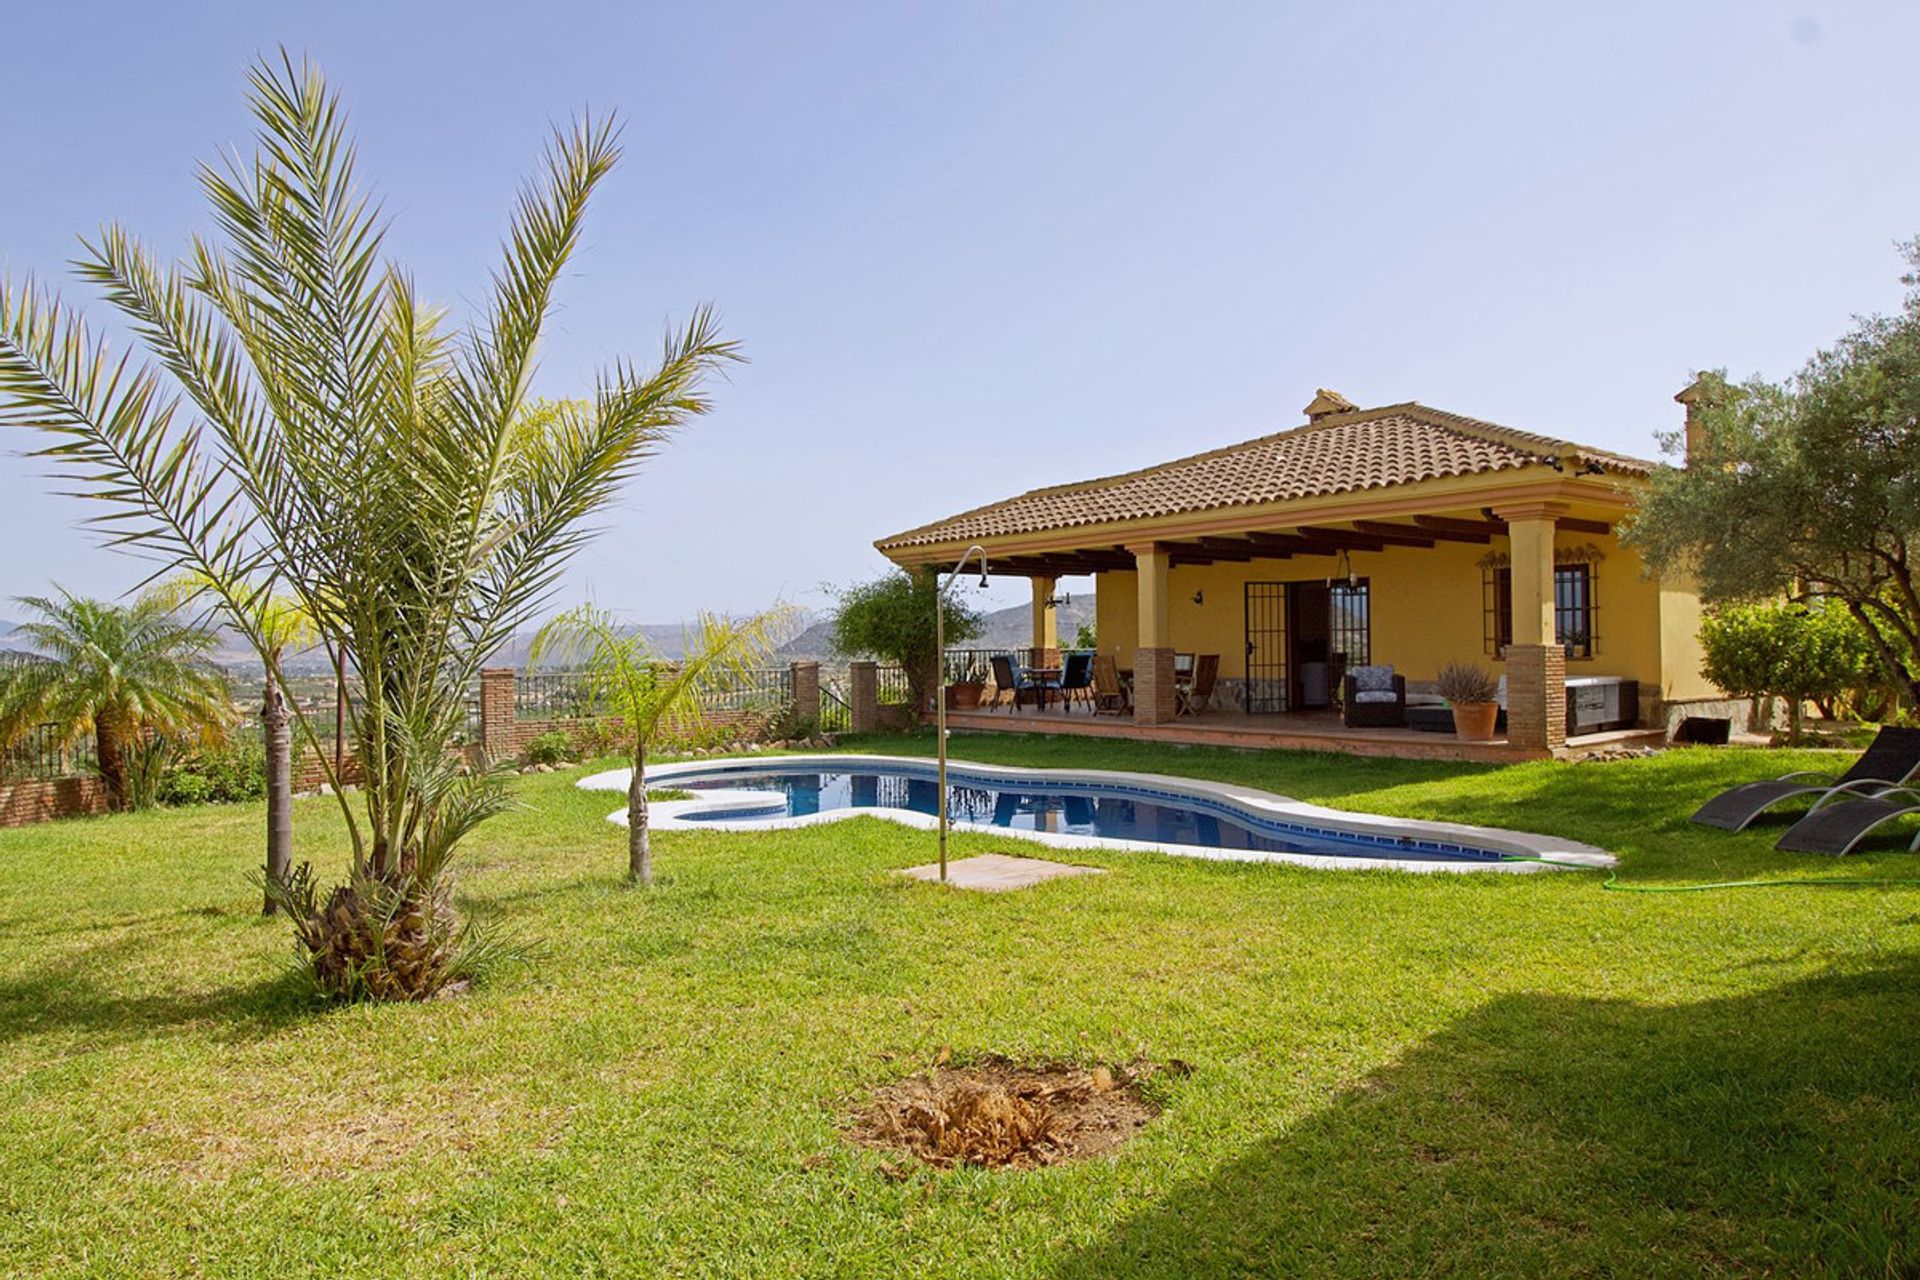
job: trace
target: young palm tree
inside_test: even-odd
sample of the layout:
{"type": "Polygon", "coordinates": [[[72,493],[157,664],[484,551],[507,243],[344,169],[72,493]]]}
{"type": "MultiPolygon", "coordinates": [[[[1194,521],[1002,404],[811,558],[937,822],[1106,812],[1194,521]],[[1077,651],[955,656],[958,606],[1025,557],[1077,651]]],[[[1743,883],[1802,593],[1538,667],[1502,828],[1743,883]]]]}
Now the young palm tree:
{"type": "Polygon", "coordinates": [[[717,694],[736,687],[765,657],[792,614],[782,607],[738,622],[704,613],[687,639],[679,662],[667,662],[638,630],[623,629],[611,613],[587,604],[550,620],[537,634],[528,654],[531,666],[557,654],[580,663],[589,698],[596,709],[619,718],[629,745],[631,769],[628,791],[629,879],[643,885],[652,883],[645,768],[649,747],[663,733],[685,729],[702,721],[717,694]]]}
{"type": "Polygon", "coordinates": [[[38,657],[9,667],[0,683],[0,744],[10,746],[38,724],[54,722],[68,739],[92,732],[99,768],[112,808],[130,809],[137,798],[128,784],[132,757],[146,734],[216,739],[223,734],[232,713],[225,674],[206,658],[216,639],[212,631],[180,622],[162,602],[146,599],[127,607],[78,597],[58,589],[57,598],[25,597],[16,601],[38,616],[16,631],[38,657]]]}
{"type": "MultiPolygon", "coordinates": [[[[505,804],[496,779],[463,775],[446,748],[463,720],[465,692],[483,664],[539,606],[588,532],[582,528],[675,428],[708,409],[702,384],[734,352],[705,308],[667,338],[659,366],[648,373],[622,362],[602,375],[590,400],[538,407],[528,400],[538,341],[594,191],[619,157],[614,129],[589,120],[555,134],[541,180],[520,194],[490,293],[463,333],[418,299],[409,275],[383,258],[384,219],[359,184],[340,106],[317,72],[284,56],[252,71],[249,101],[258,126],[255,155],[200,171],[220,239],[195,239],[183,265],[166,267],[117,226],[85,245],[78,265],[148,350],[148,362],[109,356],[75,312],[32,284],[0,290],[0,424],[41,434],[58,476],[102,509],[95,521],[107,536],[207,582],[228,624],[251,641],[275,682],[282,676],[260,603],[282,592],[294,598],[347,673],[355,756],[364,776],[358,806],[335,786],[353,854],[351,878],[322,903],[304,869],[295,869],[284,897],[324,989],[383,998],[418,998],[463,975],[469,931],[455,919],[446,872],[460,840],[505,804]]],[[[300,734],[317,748],[315,728],[293,707],[300,734]]]]}

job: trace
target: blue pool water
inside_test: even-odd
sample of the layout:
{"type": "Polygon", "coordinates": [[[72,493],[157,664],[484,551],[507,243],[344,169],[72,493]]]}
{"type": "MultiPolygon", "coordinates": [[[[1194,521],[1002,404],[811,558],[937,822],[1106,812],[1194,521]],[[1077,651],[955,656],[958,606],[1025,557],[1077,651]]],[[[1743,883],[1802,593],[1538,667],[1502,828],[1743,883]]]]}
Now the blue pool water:
{"type": "MultiPolygon", "coordinates": [[[[1056,780],[1017,783],[995,777],[975,777],[949,771],[949,812],[953,821],[1025,830],[1204,848],[1434,861],[1499,862],[1505,854],[1444,842],[1333,831],[1288,821],[1259,818],[1206,800],[1141,786],[1056,780]]],[[[766,810],[687,811],[679,816],[686,821],[736,821],[806,815],[836,810],[886,808],[936,815],[938,790],[932,769],[852,769],[842,772],[790,768],[675,776],[656,785],[698,792],[709,789],[767,791],[766,810]]]]}

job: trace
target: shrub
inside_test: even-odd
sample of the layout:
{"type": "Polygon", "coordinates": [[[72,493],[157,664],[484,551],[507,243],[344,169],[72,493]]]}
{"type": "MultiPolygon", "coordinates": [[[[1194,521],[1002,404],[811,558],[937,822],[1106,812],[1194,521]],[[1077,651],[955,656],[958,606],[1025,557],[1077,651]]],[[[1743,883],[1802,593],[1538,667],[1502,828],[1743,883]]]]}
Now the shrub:
{"type": "Polygon", "coordinates": [[[1703,673],[1728,693],[1753,699],[1757,721],[1775,696],[1788,702],[1791,740],[1799,741],[1803,702],[1814,701],[1829,706],[1884,677],[1867,635],[1842,606],[1818,600],[1811,604],[1765,604],[1725,606],[1706,616],[1699,630],[1704,652],[1703,673]]]}
{"type": "Polygon", "coordinates": [[[589,719],[570,726],[568,732],[573,754],[580,759],[591,759],[616,753],[623,745],[612,722],[604,719],[589,719]]]}
{"type": "Polygon", "coordinates": [[[202,749],[172,759],[158,781],[155,797],[158,803],[169,805],[240,802],[264,797],[266,790],[266,770],[263,744],[257,740],[240,739],[218,748],[202,749]]]}
{"type": "Polygon", "coordinates": [[[574,747],[574,742],[568,733],[560,730],[548,730],[530,740],[523,752],[523,757],[528,764],[556,765],[570,758],[574,747]]]}

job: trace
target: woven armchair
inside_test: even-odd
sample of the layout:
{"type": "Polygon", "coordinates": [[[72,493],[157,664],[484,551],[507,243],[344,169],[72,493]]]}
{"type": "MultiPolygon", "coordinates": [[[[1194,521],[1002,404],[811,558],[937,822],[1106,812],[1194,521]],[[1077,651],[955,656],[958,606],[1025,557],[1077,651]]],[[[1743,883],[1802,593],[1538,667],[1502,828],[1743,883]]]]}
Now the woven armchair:
{"type": "Polygon", "coordinates": [[[1406,722],[1406,693],[1404,676],[1394,672],[1391,666],[1362,666],[1349,669],[1343,680],[1344,725],[1351,728],[1372,727],[1404,727],[1406,722]]]}

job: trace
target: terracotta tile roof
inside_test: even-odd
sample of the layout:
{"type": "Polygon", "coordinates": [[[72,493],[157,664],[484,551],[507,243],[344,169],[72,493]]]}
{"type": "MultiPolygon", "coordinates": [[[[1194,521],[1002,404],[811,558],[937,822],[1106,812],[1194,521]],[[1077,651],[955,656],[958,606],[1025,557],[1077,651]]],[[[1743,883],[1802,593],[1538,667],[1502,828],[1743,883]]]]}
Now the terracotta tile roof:
{"type": "Polygon", "coordinates": [[[1653,463],[1410,403],[1326,415],[1302,427],[1120,475],[1036,490],[878,540],[881,550],[1135,520],[1362,491],[1452,476],[1492,473],[1559,459],[1570,471],[1589,462],[1610,473],[1649,475],[1653,463]]]}

